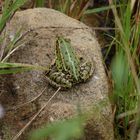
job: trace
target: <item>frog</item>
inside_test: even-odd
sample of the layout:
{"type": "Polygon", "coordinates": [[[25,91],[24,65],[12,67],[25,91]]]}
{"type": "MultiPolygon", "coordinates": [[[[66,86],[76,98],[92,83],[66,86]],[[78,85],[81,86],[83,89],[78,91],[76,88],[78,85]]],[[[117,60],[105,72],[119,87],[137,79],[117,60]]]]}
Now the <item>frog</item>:
{"type": "Polygon", "coordinates": [[[78,55],[75,51],[71,44],[71,43],[70,39],[64,38],[63,36],[59,36],[56,38],[55,53],[55,58],[53,62],[50,66],[48,71],[44,73],[47,80],[52,86],[57,87],[61,87],[61,89],[69,89],[73,87],[76,84],[80,83],[85,82],[92,77],[93,74],[95,69],[93,61],[85,61],[83,57],[78,55]]]}

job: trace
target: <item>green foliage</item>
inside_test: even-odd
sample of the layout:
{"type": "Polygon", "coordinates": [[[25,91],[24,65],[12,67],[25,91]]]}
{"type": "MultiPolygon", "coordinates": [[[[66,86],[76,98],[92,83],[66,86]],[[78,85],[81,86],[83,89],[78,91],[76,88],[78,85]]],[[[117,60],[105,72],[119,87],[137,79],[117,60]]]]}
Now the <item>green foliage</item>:
{"type": "MultiPolygon", "coordinates": [[[[138,75],[140,71],[139,70],[140,65],[138,59],[139,61],[139,56],[137,55],[137,51],[139,48],[138,43],[140,39],[140,22],[138,23],[137,24],[134,18],[140,12],[137,8],[135,14],[131,9],[130,1],[126,2],[123,1],[119,4],[123,4],[127,6],[125,7],[120,7],[117,11],[114,7],[112,10],[115,18],[115,24],[117,28],[115,32],[115,36],[116,42],[115,41],[116,49],[116,55],[112,63],[112,74],[114,85],[114,89],[113,100],[116,107],[116,116],[115,125],[117,130],[117,134],[119,138],[122,137],[122,139],[128,139],[131,137],[130,133],[133,129],[134,124],[133,124],[129,122],[133,122],[136,117],[136,112],[132,110],[137,110],[138,104],[140,99],[139,98],[140,90],[139,83],[139,79],[138,75]],[[135,113],[128,114],[129,111],[133,112],[135,113]],[[120,130],[122,131],[123,135],[120,135],[120,130]],[[120,116],[125,113],[126,114],[121,117],[117,117],[120,116]]],[[[111,1],[110,4],[112,4],[111,1]]]]}
{"type": "MultiPolygon", "coordinates": [[[[0,34],[1,34],[6,25],[6,24],[11,18],[14,14],[16,10],[26,2],[26,0],[5,0],[4,3],[3,9],[2,12],[2,16],[0,18],[0,34]]],[[[9,56],[10,56],[11,52],[12,51],[13,51],[14,46],[18,40],[19,34],[19,33],[18,31],[16,35],[15,35],[13,40],[11,40],[11,41],[6,47],[6,41],[5,32],[7,31],[4,31],[3,35],[0,36],[0,60],[1,62],[4,61],[2,62],[6,61],[9,56]],[[4,56],[5,54],[5,58],[3,58],[4,56]]]]}
{"type": "MultiPolygon", "coordinates": [[[[0,74],[11,74],[20,72],[27,71],[34,69],[41,70],[47,70],[47,68],[39,66],[32,65],[28,64],[12,63],[6,63],[6,62],[12,53],[13,53],[23,44],[19,42],[22,37],[21,33],[21,29],[19,29],[6,46],[6,43],[5,45],[6,39],[5,31],[3,35],[4,36],[0,36],[0,44],[1,48],[0,49],[0,74]]],[[[3,9],[2,14],[0,21],[0,33],[2,33],[3,29],[4,29],[6,24],[14,14],[16,10],[17,10],[28,0],[5,0],[3,9]]]]}
{"type": "MultiPolygon", "coordinates": [[[[89,9],[85,10],[84,14],[90,14],[95,13],[102,12],[106,10],[109,10],[113,7],[109,5],[110,6],[98,7],[100,8],[89,9]]],[[[119,7],[121,6],[116,6],[119,7]]]]}
{"type": "Polygon", "coordinates": [[[83,15],[84,11],[87,9],[89,0],[73,0],[75,1],[71,0],[57,0],[59,1],[53,0],[49,0],[49,7],[52,8],[53,8],[62,12],[63,13],[67,14],[67,15],[76,19],[80,19],[83,15]]]}
{"type": "MultiPolygon", "coordinates": [[[[134,84],[134,80],[131,73],[130,68],[128,64],[129,64],[124,53],[125,52],[118,52],[112,63],[112,76],[114,84],[113,101],[116,106],[116,117],[122,113],[132,110],[136,108],[138,98],[137,98],[136,94],[137,94],[135,90],[136,88],[134,84]]],[[[127,129],[129,126],[129,122],[133,120],[134,118],[133,114],[131,115],[125,116],[124,120],[122,122],[122,117],[119,121],[117,118],[116,123],[116,124],[118,128],[119,129],[123,127],[125,135],[127,136],[127,129]],[[121,120],[121,124],[120,122],[121,120]]]]}
{"type": "Polygon", "coordinates": [[[6,23],[12,16],[16,10],[24,4],[27,0],[12,0],[14,1],[9,0],[5,0],[3,9],[1,18],[0,19],[0,33],[4,27],[6,23]]]}
{"type": "Polygon", "coordinates": [[[7,45],[6,46],[4,42],[6,41],[6,36],[4,33],[3,41],[0,42],[1,47],[2,45],[0,55],[1,56],[0,58],[1,62],[3,62],[7,61],[11,54],[13,54],[22,44],[21,42],[20,44],[18,43],[22,37],[21,33],[21,29],[18,30],[20,31],[17,31],[15,35],[11,36],[11,40],[9,41],[7,45]]]}
{"type": "MultiPolygon", "coordinates": [[[[49,0],[49,7],[52,8],[53,8],[62,12],[63,13],[67,14],[69,16],[79,20],[80,19],[81,19],[83,15],[88,14],[96,13],[106,11],[104,10],[109,10],[114,6],[107,6],[91,9],[87,9],[88,7],[89,0],[74,0],[76,1],[70,0],[59,0],[57,1],[53,0],[49,0]]],[[[120,7],[125,5],[117,5],[117,7],[120,7]]]]}
{"type": "Polygon", "coordinates": [[[82,125],[84,121],[84,119],[83,119],[79,117],[80,118],[76,118],[65,121],[62,121],[54,122],[51,124],[46,125],[44,128],[40,129],[34,131],[29,139],[32,140],[42,140],[49,137],[50,138],[52,138],[54,140],[69,140],[73,138],[80,138],[82,136],[83,132],[83,127],[82,125]]]}
{"type": "Polygon", "coordinates": [[[44,7],[45,3],[45,0],[36,0],[35,2],[35,6],[38,7],[44,7]]]}
{"type": "Polygon", "coordinates": [[[44,71],[49,69],[47,69],[47,68],[39,66],[31,65],[27,64],[15,63],[0,63],[0,74],[9,74],[21,72],[26,71],[33,70],[31,69],[44,70],[44,71]]]}

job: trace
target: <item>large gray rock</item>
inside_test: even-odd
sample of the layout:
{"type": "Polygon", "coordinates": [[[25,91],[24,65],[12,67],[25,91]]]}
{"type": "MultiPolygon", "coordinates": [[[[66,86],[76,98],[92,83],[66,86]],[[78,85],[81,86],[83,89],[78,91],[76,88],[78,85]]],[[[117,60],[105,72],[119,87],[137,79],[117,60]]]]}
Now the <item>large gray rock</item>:
{"type": "MultiPolygon", "coordinates": [[[[75,115],[77,110],[77,105],[80,106],[81,111],[86,112],[91,112],[92,116],[88,119],[87,124],[85,127],[85,140],[113,140],[113,127],[112,123],[113,119],[112,115],[111,108],[108,97],[108,92],[109,92],[107,80],[102,62],[102,58],[99,45],[97,41],[94,33],[86,25],[59,12],[51,9],[41,8],[36,9],[31,9],[19,12],[17,12],[11,21],[7,28],[8,32],[8,38],[12,37],[21,27],[21,33],[24,33],[29,30],[32,29],[29,33],[24,36],[22,40],[23,44],[10,58],[10,62],[26,63],[31,64],[45,66],[49,66],[54,58],[55,44],[56,36],[61,35],[71,40],[71,44],[79,55],[83,55],[85,59],[92,59],[95,64],[95,71],[92,78],[88,82],[79,84],[70,89],[66,91],[61,91],[53,98],[51,102],[44,111],[40,114],[40,118],[36,120],[35,125],[36,127],[47,122],[69,118],[75,115]]],[[[8,79],[5,83],[7,88],[9,85],[11,90],[5,89],[1,99],[2,104],[7,108],[21,104],[26,102],[34,98],[46,87],[45,93],[41,96],[39,100],[36,100],[34,105],[32,104],[27,104],[27,106],[18,109],[13,111],[8,111],[4,119],[7,126],[10,126],[11,129],[14,136],[17,132],[16,129],[21,129],[27,122],[30,117],[36,112],[36,108],[44,105],[50,98],[56,90],[48,84],[45,80],[44,76],[42,71],[31,71],[23,73],[19,74],[9,75],[5,78],[8,79]],[[12,91],[14,91],[14,96],[12,92],[12,91]],[[7,99],[6,103],[4,99],[7,99]],[[12,115],[14,116],[12,119],[12,115]],[[15,125],[14,120],[16,123],[15,125]]]]}

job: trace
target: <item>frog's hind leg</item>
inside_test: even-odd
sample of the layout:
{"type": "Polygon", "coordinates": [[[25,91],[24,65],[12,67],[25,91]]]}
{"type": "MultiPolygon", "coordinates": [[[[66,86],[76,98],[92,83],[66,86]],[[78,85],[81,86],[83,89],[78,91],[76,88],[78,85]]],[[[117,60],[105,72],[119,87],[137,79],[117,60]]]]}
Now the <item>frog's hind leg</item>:
{"type": "Polygon", "coordinates": [[[85,82],[87,80],[93,75],[94,69],[93,63],[90,61],[83,63],[80,67],[80,72],[81,80],[85,82]]]}
{"type": "Polygon", "coordinates": [[[50,73],[49,76],[46,76],[47,81],[53,86],[56,87],[62,87],[63,89],[66,88],[71,88],[72,87],[72,83],[68,80],[66,79],[66,75],[64,73],[60,72],[53,72],[55,73],[50,73]]]}

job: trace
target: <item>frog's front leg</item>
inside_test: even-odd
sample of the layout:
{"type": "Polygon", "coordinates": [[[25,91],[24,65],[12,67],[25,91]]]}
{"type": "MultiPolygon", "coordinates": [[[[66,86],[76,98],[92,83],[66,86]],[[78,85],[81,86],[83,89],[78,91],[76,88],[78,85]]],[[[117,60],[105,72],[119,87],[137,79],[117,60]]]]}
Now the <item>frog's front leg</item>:
{"type": "Polygon", "coordinates": [[[52,86],[57,87],[62,87],[63,89],[70,88],[72,87],[72,83],[67,79],[67,75],[61,72],[52,72],[54,73],[49,73],[49,75],[46,75],[46,78],[52,86]]]}

